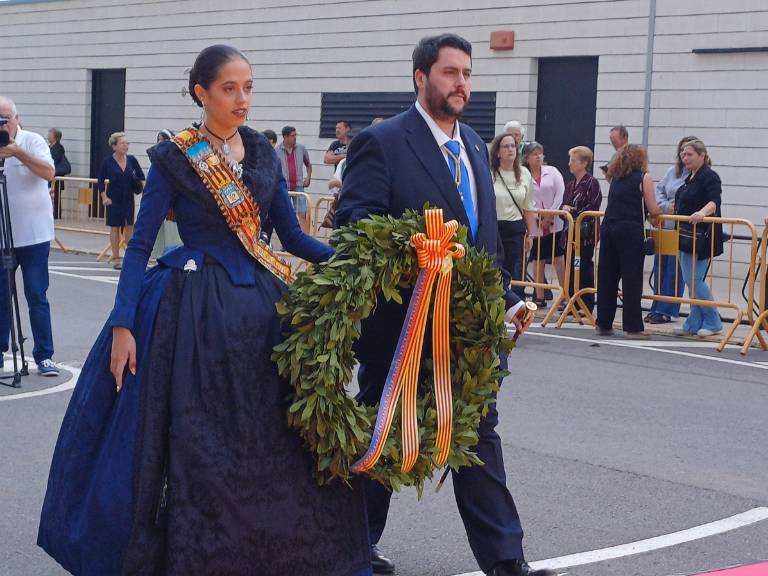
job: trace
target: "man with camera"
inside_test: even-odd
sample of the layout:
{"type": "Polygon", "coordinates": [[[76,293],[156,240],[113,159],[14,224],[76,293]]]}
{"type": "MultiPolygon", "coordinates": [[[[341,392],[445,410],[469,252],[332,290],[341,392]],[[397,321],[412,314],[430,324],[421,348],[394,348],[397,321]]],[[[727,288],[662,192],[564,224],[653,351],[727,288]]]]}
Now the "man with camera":
{"type": "MultiPolygon", "coordinates": [[[[21,267],[32,332],[34,340],[33,356],[41,376],[57,376],[60,372],[53,362],[53,344],[50,309],[46,294],[49,285],[48,262],[50,243],[54,238],[54,222],[48,182],[54,178],[54,165],[48,145],[40,135],[19,128],[19,115],[12,99],[0,95],[0,163],[4,163],[15,260],[15,265],[21,267]]],[[[0,283],[0,353],[8,350],[12,310],[10,304],[7,279],[2,275],[0,283]]]]}

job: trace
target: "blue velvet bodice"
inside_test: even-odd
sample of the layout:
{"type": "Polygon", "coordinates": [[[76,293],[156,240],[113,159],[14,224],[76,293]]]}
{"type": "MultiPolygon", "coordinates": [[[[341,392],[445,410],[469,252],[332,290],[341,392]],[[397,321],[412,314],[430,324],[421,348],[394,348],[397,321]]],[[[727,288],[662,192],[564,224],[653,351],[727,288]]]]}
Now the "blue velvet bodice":
{"type": "MultiPolygon", "coordinates": [[[[110,325],[132,328],[146,267],[159,229],[170,208],[174,210],[183,245],[163,255],[158,261],[165,266],[182,269],[193,259],[195,270],[203,269],[206,255],[216,260],[225,269],[233,285],[253,285],[256,281],[256,268],[262,266],[249,255],[229,228],[215,201],[177,146],[172,142],[163,142],[147,150],[153,167],[149,171],[133,236],[126,250],[115,303],[110,319],[110,325]]],[[[243,164],[243,180],[260,207],[262,215],[267,213],[285,250],[297,256],[314,263],[326,260],[334,253],[332,249],[303,233],[296,218],[276,154],[266,139],[260,134],[244,126],[240,131],[245,149],[243,164]]]]}

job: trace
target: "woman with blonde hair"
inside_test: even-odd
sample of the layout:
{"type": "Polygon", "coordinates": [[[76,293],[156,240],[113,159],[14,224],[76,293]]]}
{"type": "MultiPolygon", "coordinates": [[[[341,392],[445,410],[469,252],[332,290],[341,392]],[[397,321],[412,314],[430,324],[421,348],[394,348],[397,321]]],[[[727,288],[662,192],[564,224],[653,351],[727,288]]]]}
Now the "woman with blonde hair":
{"type": "MultiPolygon", "coordinates": [[[[690,173],[683,184],[677,191],[675,198],[675,214],[689,216],[688,222],[680,224],[681,237],[679,258],[683,279],[688,289],[689,297],[701,300],[713,300],[711,291],[704,279],[710,266],[709,259],[721,255],[723,251],[723,233],[721,224],[702,224],[705,217],[720,216],[722,187],[720,177],[711,167],[711,160],[705,145],[700,139],[684,143],[680,156],[683,163],[690,173]],[[693,243],[688,247],[681,240],[687,226],[691,239],[695,232],[696,238],[695,255],[693,251],[693,243]]],[[[689,315],[682,327],[675,329],[675,333],[685,335],[711,336],[722,332],[722,322],[716,307],[692,304],[689,315]]]]}
{"type": "Polygon", "coordinates": [[[628,144],[618,149],[615,157],[608,166],[607,175],[611,182],[606,210],[600,230],[601,236],[598,274],[597,331],[598,335],[612,335],[620,280],[623,294],[623,328],[627,338],[645,338],[641,305],[644,258],[644,224],[647,212],[654,218],[662,213],[656,202],[652,178],[647,172],[648,163],[646,151],[642,146],[628,144]]]}
{"type": "Polygon", "coordinates": [[[126,242],[130,241],[133,231],[135,205],[133,196],[142,193],[145,177],[137,159],[133,156],[128,154],[130,144],[124,132],[116,132],[110,136],[108,142],[114,153],[104,159],[98,176],[97,187],[106,210],[106,223],[110,230],[110,244],[114,269],[121,269],[120,245],[122,232],[126,242]],[[110,181],[108,186],[104,185],[106,180],[110,181]]]}

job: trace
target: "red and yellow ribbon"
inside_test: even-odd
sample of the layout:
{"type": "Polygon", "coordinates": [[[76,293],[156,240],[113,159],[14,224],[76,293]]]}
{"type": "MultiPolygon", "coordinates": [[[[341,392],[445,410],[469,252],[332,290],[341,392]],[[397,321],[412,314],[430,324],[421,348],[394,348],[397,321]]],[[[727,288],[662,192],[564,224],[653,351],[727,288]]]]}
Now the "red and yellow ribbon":
{"type": "Polygon", "coordinates": [[[438,426],[436,441],[438,451],[435,461],[442,466],[447,460],[450,450],[453,414],[450,368],[449,327],[449,312],[452,262],[454,258],[462,258],[465,253],[463,245],[451,241],[459,226],[455,219],[444,224],[442,209],[430,209],[425,211],[427,233],[416,233],[410,240],[416,251],[420,271],[384,388],[370,445],[365,455],[350,468],[353,473],[366,472],[375,466],[381,456],[393,419],[398,399],[402,392],[402,471],[409,472],[416,462],[419,452],[418,424],[416,410],[416,397],[421,356],[425,329],[434,281],[438,279],[433,316],[432,336],[435,392],[438,426]]]}

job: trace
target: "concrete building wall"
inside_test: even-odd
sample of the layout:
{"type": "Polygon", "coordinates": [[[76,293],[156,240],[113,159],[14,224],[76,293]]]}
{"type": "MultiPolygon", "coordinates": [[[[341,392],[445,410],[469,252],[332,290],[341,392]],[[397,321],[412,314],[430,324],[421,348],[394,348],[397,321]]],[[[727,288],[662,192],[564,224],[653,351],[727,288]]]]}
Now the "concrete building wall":
{"type": "MultiPolygon", "coordinates": [[[[199,111],[183,93],[187,70],[202,47],[224,41],[244,50],[253,63],[255,90],[250,125],[258,129],[295,125],[316,166],[311,193],[321,195],[332,170],[321,162],[330,140],[318,138],[321,94],[327,91],[410,91],[411,49],[421,36],[453,30],[473,42],[473,90],[497,92],[497,127],[514,118],[529,126],[528,137],[535,137],[537,59],[556,56],[599,56],[596,140],[596,165],[611,157],[607,131],[618,122],[628,126],[631,142],[642,141],[650,0],[420,0],[257,1],[157,0],[61,0],[0,4],[0,18],[4,23],[0,44],[0,91],[16,99],[26,128],[43,133],[54,124],[61,129],[74,174],[87,174],[90,134],[90,69],[127,68],[125,125],[135,154],[146,167],[145,149],[161,128],[179,129],[198,117],[199,111]],[[488,38],[493,30],[515,30],[516,42],[513,51],[491,51],[488,38]]],[[[693,133],[705,140],[724,183],[724,214],[760,221],[768,211],[768,200],[763,184],[768,177],[768,53],[693,54],[692,49],[758,47],[768,45],[768,4],[763,0],[657,0],[656,7],[649,141],[652,175],[657,180],[672,162],[678,138],[693,133]]]]}

